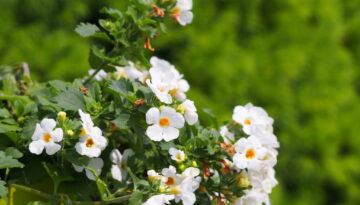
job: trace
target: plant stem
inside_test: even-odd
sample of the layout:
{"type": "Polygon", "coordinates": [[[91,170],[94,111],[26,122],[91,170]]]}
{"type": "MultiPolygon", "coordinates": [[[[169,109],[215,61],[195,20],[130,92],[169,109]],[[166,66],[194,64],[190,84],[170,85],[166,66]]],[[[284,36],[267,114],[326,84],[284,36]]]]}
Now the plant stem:
{"type": "Polygon", "coordinates": [[[50,201],[53,201],[61,203],[69,203],[75,205],[86,205],[84,204],[91,205],[103,205],[117,203],[128,199],[129,197],[130,199],[130,195],[127,195],[115,198],[102,202],[98,201],[94,202],[72,201],[64,199],[61,199],[57,197],[40,191],[32,188],[21,185],[16,184],[12,184],[8,187],[10,187],[34,194],[39,196],[50,201]]]}
{"type": "Polygon", "coordinates": [[[84,84],[88,84],[92,78],[94,78],[97,73],[103,68],[106,63],[104,62],[98,67],[100,68],[97,68],[95,72],[91,75],[89,76],[87,80],[85,80],[84,84]]]}

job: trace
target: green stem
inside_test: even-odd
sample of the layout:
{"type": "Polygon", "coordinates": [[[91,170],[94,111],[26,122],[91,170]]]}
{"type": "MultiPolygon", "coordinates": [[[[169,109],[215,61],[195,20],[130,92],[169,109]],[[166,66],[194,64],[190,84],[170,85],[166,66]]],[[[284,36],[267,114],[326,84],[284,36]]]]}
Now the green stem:
{"type": "Polygon", "coordinates": [[[98,201],[94,202],[72,201],[64,199],[61,199],[57,197],[40,191],[32,188],[21,185],[16,184],[12,184],[8,187],[11,187],[39,196],[50,201],[54,201],[60,203],[66,203],[70,202],[70,204],[77,205],[86,205],[84,204],[91,205],[103,205],[117,203],[128,199],[129,197],[130,199],[130,195],[127,195],[115,198],[102,202],[98,201]]]}
{"type": "Polygon", "coordinates": [[[91,79],[93,79],[98,72],[104,67],[106,63],[104,62],[98,67],[100,68],[97,68],[95,72],[91,75],[90,75],[86,81],[85,80],[84,85],[89,83],[91,79]]]}

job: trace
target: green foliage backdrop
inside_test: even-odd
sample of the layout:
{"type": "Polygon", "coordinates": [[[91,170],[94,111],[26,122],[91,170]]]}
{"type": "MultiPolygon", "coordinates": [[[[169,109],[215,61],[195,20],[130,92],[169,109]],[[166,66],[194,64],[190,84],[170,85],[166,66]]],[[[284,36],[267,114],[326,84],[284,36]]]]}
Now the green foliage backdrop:
{"type": "MultiPolygon", "coordinates": [[[[275,119],[275,128],[281,144],[277,173],[277,177],[280,183],[272,195],[273,204],[360,204],[360,138],[359,134],[360,108],[359,104],[360,86],[359,80],[360,56],[360,0],[250,0],[194,0],[194,20],[192,24],[183,28],[174,24],[167,34],[162,34],[152,44],[156,48],[155,55],[166,59],[175,64],[192,86],[189,97],[195,100],[198,107],[212,109],[221,120],[230,120],[233,106],[250,102],[265,108],[275,119]]],[[[0,64],[13,64],[25,61],[29,63],[33,76],[39,80],[60,79],[71,79],[85,75],[89,68],[87,62],[89,42],[77,36],[74,29],[79,22],[93,22],[98,16],[98,10],[105,6],[121,8],[124,1],[66,0],[49,1],[41,0],[10,0],[0,2],[0,18],[2,23],[0,31],[0,64]]]]}

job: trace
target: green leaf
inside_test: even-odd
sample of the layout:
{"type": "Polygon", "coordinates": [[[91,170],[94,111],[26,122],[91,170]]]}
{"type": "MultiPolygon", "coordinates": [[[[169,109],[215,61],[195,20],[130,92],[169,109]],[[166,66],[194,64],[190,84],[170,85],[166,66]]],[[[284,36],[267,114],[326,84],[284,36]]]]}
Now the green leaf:
{"type": "Polygon", "coordinates": [[[75,164],[79,166],[87,166],[89,164],[90,158],[86,157],[87,156],[80,155],[74,150],[70,150],[72,151],[67,151],[65,155],[64,154],[65,159],[71,163],[75,164]]]}
{"type": "Polygon", "coordinates": [[[20,151],[13,147],[9,147],[5,149],[5,153],[6,155],[11,157],[15,159],[21,158],[23,155],[20,151]]]}
{"type": "Polygon", "coordinates": [[[142,204],[143,194],[142,192],[138,191],[133,193],[132,193],[129,200],[129,205],[140,205],[142,204]]]}
{"type": "Polygon", "coordinates": [[[133,92],[133,87],[130,81],[127,80],[123,78],[118,79],[120,80],[114,80],[111,82],[110,89],[111,89],[125,96],[128,95],[129,92],[133,92]]]}
{"type": "Polygon", "coordinates": [[[125,129],[129,128],[128,123],[130,119],[130,114],[126,113],[120,113],[122,114],[117,115],[116,119],[112,121],[116,126],[117,127],[121,129],[125,129]]]}
{"type": "Polygon", "coordinates": [[[79,89],[76,89],[72,87],[68,87],[68,89],[65,89],[67,90],[60,93],[60,94],[55,97],[55,101],[56,101],[58,106],[66,110],[74,111],[78,111],[80,109],[85,109],[85,105],[83,95],[79,89]]]}
{"type": "Polygon", "coordinates": [[[11,116],[8,110],[4,108],[3,108],[1,109],[0,110],[0,118],[7,118],[11,116]]]}
{"type": "Polygon", "coordinates": [[[8,194],[7,190],[7,187],[5,186],[6,182],[1,180],[0,181],[0,199],[7,199],[7,192],[8,194]]]}
{"type": "Polygon", "coordinates": [[[18,125],[13,125],[3,124],[3,122],[0,122],[0,133],[14,132],[20,130],[20,127],[16,126],[18,125]]]}
{"type": "Polygon", "coordinates": [[[25,108],[24,104],[20,101],[19,100],[15,100],[13,104],[14,108],[15,111],[17,116],[22,116],[24,112],[25,108]]]}
{"type": "Polygon", "coordinates": [[[75,32],[79,34],[80,36],[84,37],[88,37],[93,35],[97,32],[101,30],[96,26],[96,25],[88,23],[82,23],[80,24],[76,27],[75,32]]]}
{"type": "Polygon", "coordinates": [[[21,163],[16,159],[11,158],[13,157],[5,156],[5,155],[4,153],[2,157],[0,154],[0,169],[11,168],[22,168],[25,166],[21,163]]]}

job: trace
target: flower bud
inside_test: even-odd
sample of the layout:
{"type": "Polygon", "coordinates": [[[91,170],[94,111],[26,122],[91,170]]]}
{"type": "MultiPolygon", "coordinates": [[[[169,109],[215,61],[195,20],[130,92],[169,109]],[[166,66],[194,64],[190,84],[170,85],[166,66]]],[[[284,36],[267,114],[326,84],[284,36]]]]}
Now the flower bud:
{"type": "Polygon", "coordinates": [[[178,167],[182,170],[183,170],[187,167],[183,164],[182,164],[178,167]]]}
{"type": "Polygon", "coordinates": [[[162,185],[160,186],[159,187],[159,192],[163,193],[164,192],[166,191],[166,187],[162,185]]]}
{"type": "Polygon", "coordinates": [[[192,161],[191,164],[193,167],[197,167],[198,165],[196,161],[192,161]]]}
{"type": "Polygon", "coordinates": [[[184,114],[185,112],[185,108],[181,103],[176,109],[179,113],[184,114]]]}
{"type": "Polygon", "coordinates": [[[67,130],[66,134],[67,132],[67,135],[72,136],[74,135],[74,132],[71,130],[67,130]]]}
{"type": "Polygon", "coordinates": [[[62,111],[61,111],[59,112],[58,112],[57,116],[59,121],[62,122],[64,122],[66,119],[66,113],[62,111]]]}

